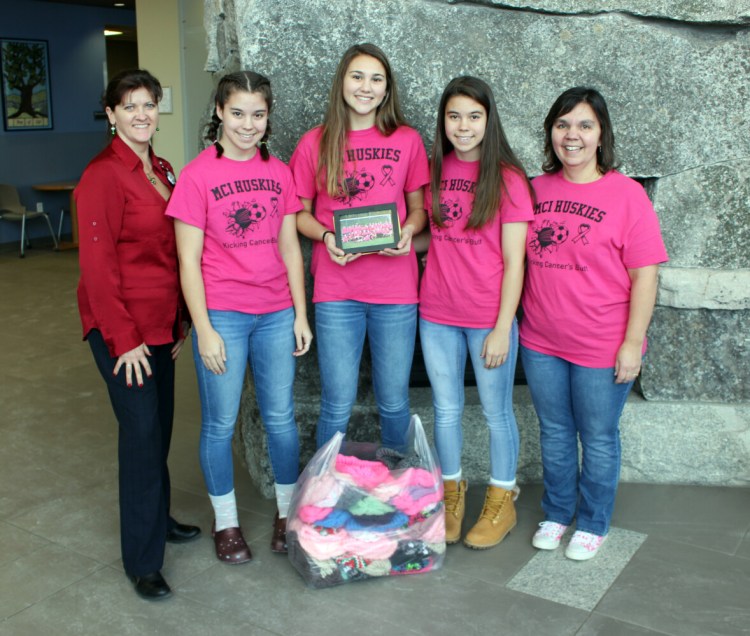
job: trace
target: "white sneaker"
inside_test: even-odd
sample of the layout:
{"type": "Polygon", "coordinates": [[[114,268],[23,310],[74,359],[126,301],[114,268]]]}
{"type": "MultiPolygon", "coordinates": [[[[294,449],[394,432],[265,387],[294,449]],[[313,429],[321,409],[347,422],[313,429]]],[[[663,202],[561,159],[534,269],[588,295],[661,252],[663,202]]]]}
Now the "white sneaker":
{"type": "Polygon", "coordinates": [[[576,531],[573,535],[565,551],[565,556],[570,559],[580,561],[591,559],[596,555],[607,536],[601,536],[582,531],[576,531]]]}
{"type": "Polygon", "coordinates": [[[564,534],[569,526],[550,521],[544,521],[539,524],[540,528],[537,530],[532,539],[532,545],[536,548],[544,550],[553,550],[558,547],[564,534]]]}

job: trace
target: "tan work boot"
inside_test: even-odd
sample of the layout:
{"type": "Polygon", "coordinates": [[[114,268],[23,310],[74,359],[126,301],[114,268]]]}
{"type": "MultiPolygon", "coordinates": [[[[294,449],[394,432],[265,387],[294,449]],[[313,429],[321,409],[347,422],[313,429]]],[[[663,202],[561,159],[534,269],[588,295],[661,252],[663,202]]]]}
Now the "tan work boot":
{"type": "Polygon", "coordinates": [[[444,495],[445,518],[446,534],[446,544],[454,544],[460,542],[462,525],[465,509],[465,496],[467,488],[467,480],[459,481],[443,481],[444,495]]]}
{"type": "Polygon", "coordinates": [[[487,488],[483,509],[479,519],[472,529],[466,535],[464,543],[467,547],[475,549],[487,549],[499,544],[516,525],[517,519],[513,499],[514,492],[490,485],[487,488]]]}

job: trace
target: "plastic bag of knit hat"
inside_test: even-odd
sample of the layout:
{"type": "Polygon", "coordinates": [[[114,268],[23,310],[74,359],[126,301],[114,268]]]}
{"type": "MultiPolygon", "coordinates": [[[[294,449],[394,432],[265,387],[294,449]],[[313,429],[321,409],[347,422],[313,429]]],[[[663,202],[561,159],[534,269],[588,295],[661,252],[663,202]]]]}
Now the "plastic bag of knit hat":
{"type": "Polygon", "coordinates": [[[436,454],[427,439],[420,418],[415,415],[411,419],[405,448],[395,450],[372,443],[345,442],[343,434],[338,433],[314,455],[300,476],[293,492],[287,523],[287,543],[290,562],[310,587],[321,588],[374,578],[427,573],[442,566],[445,552],[445,534],[442,480],[436,454]]]}

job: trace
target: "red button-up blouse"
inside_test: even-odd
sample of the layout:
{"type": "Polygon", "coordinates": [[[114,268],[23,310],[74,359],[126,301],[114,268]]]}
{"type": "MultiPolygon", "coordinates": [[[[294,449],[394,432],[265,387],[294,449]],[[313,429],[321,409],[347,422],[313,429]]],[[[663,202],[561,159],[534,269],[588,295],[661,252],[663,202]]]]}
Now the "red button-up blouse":
{"type": "MultiPolygon", "coordinates": [[[[178,265],[173,220],[164,214],[167,203],[145,175],[140,158],[118,137],[114,137],[110,145],[91,161],[84,172],[75,191],[79,230],[79,259],[81,276],[78,288],[78,301],[84,340],[92,329],[100,330],[112,356],[117,357],[143,343],[150,345],[168,344],[174,341],[173,329],[182,306],[178,275],[178,265]]],[[[166,175],[171,169],[170,164],[152,154],[153,171],[171,189],[166,175]]]]}

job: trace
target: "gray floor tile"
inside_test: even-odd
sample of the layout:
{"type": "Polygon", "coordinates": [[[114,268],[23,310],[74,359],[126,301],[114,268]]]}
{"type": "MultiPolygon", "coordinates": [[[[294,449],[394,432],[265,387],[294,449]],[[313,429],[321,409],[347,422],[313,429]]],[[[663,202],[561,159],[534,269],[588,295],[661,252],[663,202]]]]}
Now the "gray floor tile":
{"type": "MultiPolygon", "coordinates": [[[[100,387],[105,390],[104,384],[93,363],[85,359],[81,359],[77,352],[72,354],[68,349],[37,358],[20,354],[16,360],[11,360],[12,367],[6,370],[8,375],[16,377],[20,380],[41,386],[50,385],[60,387],[72,391],[78,391],[82,385],[89,389],[100,387]]],[[[81,348],[88,346],[82,343],[81,348]]]]}
{"type": "Polygon", "coordinates": [[[267,631],[229,614],[223,614],[185,598],[176,590],[171,598],[156,602],[148,602],[137,597],[130,582],[120,573],[106,568],[72,585],[28,609],[14,616],[4,624],[0,624],[0,631],[7,629],[7,633],[16,636],[38,636],[43,633],[58,636],[138,636],[146,634],[164,636],[236,636],[240,634],[252,636],[269,636],[279,633],[267,631]]]}
{"type": "Polygon", "coordinates": [[[35,507],[56,499],[60,499],[80,493],[80,486],[72,481],[60,480],[59,476],[39,465],[44,463],[39,461],[39,454],[33,455],[33,446],[25,440],[18,441],[14,435],[3,435],[3,442],[0,446],[0,519],[9,519],[35,507]]]}
{"type": "Polygon", "coordinates": [[[737,556],[744,558],[750,559],[750,528],[745,535],[737,551],[737,556]]]}
{"type": "Polygon", "coordinates": [[[4,407],[0,429],[6,431],[21,432],[40,442],[40,452],[50,452],[64,440],[66,447],[86,445],[91,448],[95,448],[106,442],[114,439],[116,434],[115,419],[105,393],[97,385],[86,391],[77,390],[75,395],[64,389],[46,383],[42,391],[36,382],[15,382],[0,372],[0,394],[4,407]]]}
{"type": "Polygon", "coordinates": [[[0,618],[7,618],[38,602],[99,569],[103,566],[93,560],[71,552],[58,545],[48,544],[17,559],[0,566],[0,588],[3,592],[0,596],[0,618]]]}
{"type": "Polygon", "coordinates": [[[403,577],[390,577],[348,584],[335,589],[341,601],[349,607],[366,608],[369,615],[387,617],[398,625],[409,625],[419,634],[454,636],[458,633],[467,635],[510,634],[517,636],[536,636],[547,633],[552,625],[556,635],[575,634],[587,617],[587,612],[546,601],[510,590],[503,586],[492,584],[446,570],[403,577]]]}
{"type": "MultiPolygon", "coordinates": [[[[200,538],[189,543],[176,545],[167,544],[164,565],[162,572],[165,577],[172,586],[177,586],[197,577],[201,577],[205,572],[216,565],[222,565],[216,558],[213,540],[210,535],[210,527],[205,529],[200,538]]],[[[116,566],[118,570],[122,570],[122,563],[119,559],[116,566]]],[[[251,548],[257,550],[258,546],[252,544],[252,540],[248,540],[251,548]]]]}
{"type": "Polygon", "coordinates": [[[564,548],[570,540],[570,532],[565,536],[559,549],[552,551],[539,551],[523,569],[518,572],[508,584],[508,588],[588,611],[592,611],[614,581],[626,566],[646,538],[643,534],[617,528],[611,526],[607,539],[594,559],[583,562],[572,561],[564,556],[564,548]]]}
{"type": "MultiPolygon", "coordinates": [[[[488,550],[475,550],[467,548],[462,544],[448,546],[444,566],[448,571],[466,575],[492,584],[506,584],[537,552],[531,545],[530,541],[539,520],[538,514],[517,506],[517,525],[506,537],[501,544],[488,550]]],[[[483,492],[470,492],[467,497],[467,512],[463,526],[464,536],[479,517],[483,500],[483,492]]]]}
{"type": "Polygon", "coordinates": [[[109,564],[120,556],[120,548],[117,493],[116,484],[112,484],[115,478],[95,489],[89,488],[64,497],[56,498],[11,517],[11,523],[16,526],[77,553],[104,564],[109,564]]]}
{"type": "Polygon", "coordinates": [[[630,623],[619,621],[593,613],[575,636],[664,636],[666,632],[658,632],[630,623]]]}
{"type": "MultiPolygon", "coordinates": [[[[336,589],[316,590],[306,587],[287,559],[263,550],[255,551],[254,560],[250,563],[237,566],[218,563],[200,576],[179,586],[177,590],[180,595],[207,606],[225,615],[284,635],[327,634],[333,636],[349,634],[363,627],[358,618],[360,608],[342,604],[337,601],[338,594],[336,589]]],[[[380,622],[387,630],[380,632],[376,624],[367,628],[367,633],[394,633],[397,625],[388,619],[390,613],[384,613],[380,622]]]]}
{"type": "Polygon", "coordinates": [[[613,521],[616,525],[657,537],[732,554],[736,552],[750,524],[750,488],[734,487],[715,487],[676,485],[621,484],[618,495],[613,521]]]}
{"type": "Polygon", "coordinates": [[[543,485],[540,483],[522,483],[519,485],[521,490],[519,497],[516,502],[516,507],[526,508],[532,511],[536,511],[542,516],[541,503],[541,499],[543,492],[543,485]]]}
{"type": "Polygon", "coordinates": [[[37,551],[51,542],[14,526],[8,523],[0,522],[0,566],[37,551]]]}
{"type": "Polygon", "coordinates": [[[116,456],[117,425],[109,407],[92,405],[90,398],[73,395],[62,389],[49,389],[47,396],[41,401],[38,396],[27,395],[21,403],[10,407],[8,417],[1,426],[6,443],[14,445],[14,458],[32,458],[33,463],[42,465],[65,480],[75,480],[81,485],[95,485],[109,482],[116,473],[116,456]],[[50,413],[60,413],[55,417],[50,417],[50,413]]]}
{"type": "Polygon", "coordinates": [[[748,584],[750,580],[750,560],[739,559],[713,551],[649,537],[596,608],[598,613],[623,621],[637,617],[640,624],[650,629],[680,636],[737,636],[750,631],[750,600],[748,584]]]}

